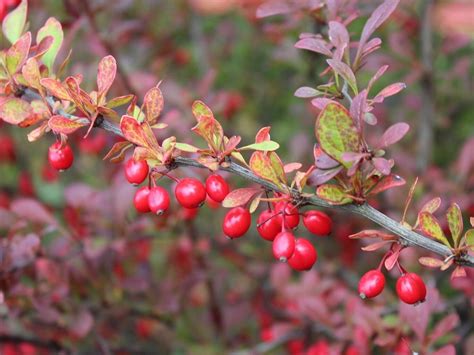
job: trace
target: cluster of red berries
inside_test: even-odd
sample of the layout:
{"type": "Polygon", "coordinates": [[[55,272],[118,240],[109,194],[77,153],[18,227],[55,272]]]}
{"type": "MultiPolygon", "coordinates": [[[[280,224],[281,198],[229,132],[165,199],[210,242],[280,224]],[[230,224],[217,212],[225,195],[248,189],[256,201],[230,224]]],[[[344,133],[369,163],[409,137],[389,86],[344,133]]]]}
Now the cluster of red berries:
{"type": "MultiPolygon", "coordinates": [[[[257,230],[260,236],[264,239],[272,242],[272,248],[273,254],[276,259],[289,264],[294,269],[300,271],[309,270],[313,266],[317,259],[317,251],[309,240],[295,237],[292,231],[300,224],[300,215],[297,206],[287,201],[280,201],[273,205],[273,210],[269,208],[261,212],[257,221],[257,230]]],[[[249,211],[242,207],[235,207],[228,212],[225,217],[223,223],[223,228],[224,234],[230,238],[237,238],[243,236],[247,231],[251,224],[251,219],[249,211]]],[[[303,223],[308,231],[316,235],[323,236],[330,234],[332,227],[332,221],[328,215],[320,211],[311,210],[303,213],[303,223]]]]}
{"type": "MultiPolygon", "coordinates": [[[[408,273],[403,271],[396,284],[396,292],[401,301],[408,304],[416,304],[424,302],[426,295],[426,287],[420,276],[415,273],[408,273]]],[[[358,289],[359,293],[362,298],[372,298],[378,296],[383,291],[385,284],[385,277],[379,267],[379,269],[370,270],[361,277],[358,289]]]]}
{"type": "MultiPolygon", "coordinates": [[[[193,178],[184,178],[179,180],[175,188],[175,195],[176,199],[181,206],[188,210],[194,210],[203,204],[208,196],[214,201],[219,203],[223,201],[226,196],[229,192],[229,186],[221,176],[216,174],[212,174],[208,178],[205,185],[197,179],[193,178]]],[[[162,186],[144,186],[139,188],[136,192],[134,198],[134,204],[137,211],[141,213],[151,212],[158,215],[162,214],[170,207],[170,198],[167,190],[162,186]]],[[[125,174],[126,178],[131,184],[138,185],[145,181],[149,174],[149,166],[145,160],[135,160],[131,158],[125,163],[125,174]]]]}

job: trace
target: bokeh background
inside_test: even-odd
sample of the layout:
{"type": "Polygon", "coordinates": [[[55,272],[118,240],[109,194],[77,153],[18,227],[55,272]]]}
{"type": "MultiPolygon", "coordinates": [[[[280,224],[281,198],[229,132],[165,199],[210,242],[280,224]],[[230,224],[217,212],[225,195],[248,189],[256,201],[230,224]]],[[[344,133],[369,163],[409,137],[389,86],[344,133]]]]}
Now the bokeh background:
{"type": "MultiPolygon", "coordinates": [[[[473,270],[465,278],[450,282],[449,273],[424,269],[417,261],[426,251],[410,249],[403,252],[402,260],[407,269],[419,272],[429,286],[429,300],[416,308],[400,304],[393,289],[397,274],[389,277],[385,293],[374,301],[361,301],[357,294],[358,277],[377,265],[382,254],[361,252],[362,243],[346,237],[372,225],[354,216],[328,211],[335,222],[333,233],[327,238],[312,238],[320,257],[312,272],[297,273],[274,261],[269,246],[253,229],[243,238],[231,242],[222,235],[220,223],[226,210],[208,203],[194,216],[174,205],[166,217],[138,216],[131,205],[135,188],[125,182],[122,166],[101,160],[117,138],[99,130],[84,140],[82,131],[70,138],[77,159],[72,169],[60,174],[48,167],[46,156],[53,135],[28,144],[25,130],[0,123],[0,291],[0,353],[7,354],[170,354],[270,353],[275,354],[407,354],[410,349],[427,353],[451,354],[454,346],[458,353],[474,354],[473,270]],[[19,246],[14,269],[2,269],[2,239],[12,238],[19,246]]],[[[272,125],[272,138],[281,144],[279,152],[285,162],[300,161],[306,167],[313,163],[314,125],[317,112],[308,101],[294,97],[296,88],[324,83],[325,60],[320,56],[293,48],[300,32],[326,32],[323,11],[308,11],[320,1],[295,1],[283,14],[257,19],[256,10],[265,2],[260,0],[140,0],[63,0],[30,0],[30,29],[37,30],[50,15],[59,19],[65,31],[63,59],[72,47],[70,74],[83,73],[85,89],[94,89],[98,59],[112,53],[120,67],[111,95],[134,93],[140,98],[160,80],[166,103],[161,121],[169,124],[166,134],[197,145],[201,143],[188,130],[195,124],[190,108],[193,101],[200,98],[211,107],[229,135],[238,134],[250,144],[258,128],[272,125]]],[[[466,217],[474,215],[474,121],[473,74],[474,2],[467,0],[441,1],[403,0],[396,11],[377,34],[383,41],[382,49],[372,55],[361,73],[367,82],[381,64],[391,65],[386,75],[376,83],[376,91],[395,81],[405,82],[408,88],[378,106],[375,113],[380,124],[369,132],[369,139],[375,139],[391,124],[403,120],[411,125],[410,133],[387,153],[397,161],[395,172],[407,179],[408,185],[383,194],[370,203],[399,220],[410,183],[420,177],[409,219],[413,220],[420,205],[437,195],[443,197],[442,212],[455,200],[466,217]]],[[[361,14],[348,28],[358,36],[368,15],[380,2],[347,0],[344,7],[361,14]]],[[[206,178],[206,172],[183,168],[176,175],[206,178]]],[[[245,181],[226,176],[233,187],[247,186],[245,181]]],[[[308,234],[300,227],[299,236],[308,234]]]]}

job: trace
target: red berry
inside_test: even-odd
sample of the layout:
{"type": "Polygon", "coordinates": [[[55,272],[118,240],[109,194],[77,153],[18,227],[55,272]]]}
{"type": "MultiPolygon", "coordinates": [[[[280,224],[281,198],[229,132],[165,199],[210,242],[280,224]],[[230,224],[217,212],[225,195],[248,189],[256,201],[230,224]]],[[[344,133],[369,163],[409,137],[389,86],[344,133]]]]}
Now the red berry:
{"type": "MultiPolygon", "coordinates": [[[[275,208],[275,212],[282,212],[284,209],[284,216],[285,214],[284,221],[285,221],[284,226],[285,228],[292,229],[297,227],[300,219],[297,207],[292,204],[285,201],[281,201],[276,204],[275,208]]],[[[283,224],[283,215],[281,215],[278,217],[282,224],[283,224]]]]}
{"type": "Polygon", "coordinates": [[[199,208],[191,208],[191,209],[182,207],[181,216],[183,220],[189,221],[194,219],[197,215],[199,211],[199,208]]]}
{"type": "Polygon", "coordinates": [[[15,146],[15,144],[13,140],[10,136],[4,135],[0,135],[0,161],[4,161],[11,162],[15,161],[16,157],[15,146]]]}
{"type": "Polygon", "coordinates": [[[212,174],[207,178],[206,183],[206,192],[210,198],[217,202],[222,202],[229,192],[229,187],[227,183],[223,177],[217,174],[212,174]]]}
{"type": "Polygon", "coordinates": [[[135,194],[133,202],[135,207],[137,211],[141,213],[145,213],[150,212],[149,202],[148,200],[150,192],[150,188],[148,186],[145,186],[138,188],[135,194]]]}
{"type": "Polygon", "coordinates": [[[206,198],[206,191],[203,184],[198,180],[194,178],[185,178],[180,180],[175,189],[175,194],[176,198],[180,205],[186,208],[196,208],[202,205],[206,198]]]}
{"type": "Polygon", "coordinates": [[[129,183],[136,185],[141,184],[147,177],[149,172],[149,168],[148,163],[144,160],[136,160],[132,157],[126,162],[125,167],[125,176],[129,183]]]}
{"type": "Polygon", "coordinates": [[[285,263],[289,258],[290,259],[293,254],[295,250],[295,238],[293,234],[289,232],[285,231],[278,234],[275,238],[272,245],[273,254],[275,258],[285,263]]]}
{"type": "Polygon", "coordinates": [[[206,200],[207,206],[212,209],[216,209],[220,207],[221,205],[221,204],[212,199],[208,196],[207,195],[206,200]]]}
{"type": "Polygon", "coordinates": [[[148,197],[148,202],[150,210],[155,214],[160,215],[164,213],[169,207],[170,203],[170,199],[167,190],[159,186],[151,187],[148,197]]]}
{"type": "Polygon", "coordinates": [[[401,276],[397,281],[396,286],[396,291],[401,301],[408,304],[413,304],[424,301],[426,297],[426,287],[423,281],[417,274],[413,273],[406,273],[401,276]]]}
{"type": "Polygon", "coordinates": [[[372,298],[377,296],[383,291],[385,284],[385,278],[383,274],[380,270],[375,269],[367,272],[362,276],[359,282],[358,290],[361,298],[365,299],[366,298],[372,298]]]}
{"type": "Polygon", "coordinates": [[[324,340],[319,340],[308,348],[305,354],[306,355],[330,355],[330,348],[328,343],[324,340]]]}
{"type": "Polygon", "coordinates": [[[72,164],[74,159],[74,155],[72,150],[70,146],[66,144],[62,147],[60,142],[57,142],[49,147],[48,154],[48,158],[50,165],[54,168],[58,170],[65,170],[69,168],[72,164]]]}
{"type": "Polygon", "coordinates": [[[277,235],[277,234],[281,232],[281,220],[276,216],[274,211],[269,210],[263,210],[259,216],[257,222],[257,230],[260,236],[264,239],[269,241],[273,241],[277,235]]]}
{"type": "Polygon", "coordinates": [[[332,225],[332,221],[330,217],[325,213],[320,211],[314,210],[310,210],[312,211],[307,211],[304,215],[303,219],[303,223],[308,231],[316,235],[323,236],[329,235],[331,233],[332,225]]]}
{"type": "Polygon", "coordinates": [[[316,250],[311,243],[307,240],[302,238],[298,238],[295,242],[295,249],[293,255],[288,259],[288,263],[292,268],[296,270],[301,271],[309,270],[313,266],[317,259],[317,254],[316,250]]]}
{"type": "Polygon", "coordinates": [[[251,224],[251,216],[248,210],[242,207],[235,207],[228,211],[224,218],[222,227],[225,235],[230,238],[237,238],[243,236],[248,230],[251,224]]]}

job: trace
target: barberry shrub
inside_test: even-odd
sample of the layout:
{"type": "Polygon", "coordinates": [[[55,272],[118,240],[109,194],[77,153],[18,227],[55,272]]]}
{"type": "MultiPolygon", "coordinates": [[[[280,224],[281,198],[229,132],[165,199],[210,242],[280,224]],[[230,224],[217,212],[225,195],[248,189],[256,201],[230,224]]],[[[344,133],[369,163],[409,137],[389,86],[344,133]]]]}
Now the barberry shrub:
{"type": "Polygon", "coordinates": [[[446,93],[446,117],[464,110],[466,77],[459,74],[470,64],[463,27],[442,38],[443,74],[448,62],[453,68],[448,77],[438,76],[433,58],[432,18],[447,11],[422,0],[421,10],[390,0],[366,8],[355,2],[323,1],[227,1],[146,2],[148,6],[129,4],[131,12],[114,3],[65,2],[61,20],[51,17],[43,24],[37,23],[46,7],[25,1],[0,1],[4,45],[0,58],[0,124],[0,161],[2,172],[0,205],[0,308],[5,321],[0,322],[0,352],[37,354],[80,352],[128,353],[181,351],[183,346],[208,354],[243,349],[245,353],[258,353],[280,347],[293,354],[439,353],[474,352],[468,329],[473,312],[462,305],[472,301],[474,250],[473,186],[472,137],[467,139],[455,167],[456,185],[429,162],[434,146],[437,81],[460,102],[459,108],[446,93]],[[232,11],[240,14],[209,19],[194,13],[217,15],[232,11]],[[83,23],[85,41],[73,41],[83,23]],[[93,66],[87,63],[99,53],[106,55],[93,66]],[[293,48],[288,47],[298,29],[301,33],[293,48]],[[444,202],[433,193],[445,192],[444,202]],[[44,155],[35,154],[45,142],[44,155]],[[442,220],[437,211],[447,211],[442,220]]]}

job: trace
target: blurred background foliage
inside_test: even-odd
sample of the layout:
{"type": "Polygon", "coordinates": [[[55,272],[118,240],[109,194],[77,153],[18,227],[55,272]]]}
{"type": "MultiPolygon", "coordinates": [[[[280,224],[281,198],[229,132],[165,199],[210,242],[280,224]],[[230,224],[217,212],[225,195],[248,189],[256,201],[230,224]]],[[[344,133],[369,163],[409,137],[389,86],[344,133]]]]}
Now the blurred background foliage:
{"type": "MultiPolygon", "coordinates": [[[[0,126],[0,182],[2,207],[19,196],[36,197],[67,231],[60,228],[43,235],[41,261],[20,276],[22,287],[13,289],[14,299],[0,307],[3,316],[0,334],[19,334],[39,341],[36,351],[48,353],[48,345],[81,353],[132,353],[221,354],[227,351],[266,345],[288,332],[281,329],[308,327],[307,309],[294,304],[297,297],[320,298],[320,302],[310,307],[337,309],[355,333],[338,332],[329,326],[329,315],[309,316],[309,326],[324,324],[314,332],[295,333],[294,338],[306,346],[322,339],[329,342],[335,352],[347,351],[353,344],[360,354],[390,352],[402,335],[417,342],[412,328],[402,324],[403,315],[394,296],[393,277],[382,301],[364,306],[357,303],[356,280],[370,265],[375,267],[380,256],[360,252],[360,245],[346,237],[368,225],[356,217],[334,214],[335,229],[332,237],[316,241],[320,258],[314,272],[304,276],[292,274],[274,262],[267,244],[253,230],[242,240],[230,242],[223,238],[219,225],[225,211],[203,206],[195,220],[183,220],[183,213],[176,205],[168,217],[137,217],[131,203],[134,189],[123,182],[122,169],[100,159],[116,139],[99,131],[82,142],[82,131],[72,139],[77,158],[73,168],[59,176],[47,168],[46,152],[54,137],[28,144],[24,130],[4,125],[0,126]],[[373,312],[387,329],[397,329],[386,347],[361,339],[377,331],[369,326],[360,335],[347,305],[353,301],[360,313],[373,312]],[[56,258],[62,242],[81,257],[69,260],[65,269],[56,258]],[[346,304],[312,289],[317,287],[339,290],[348,300],[346,304]],[[261,303],[287,310],[296,319],[274,316],[261,303]],[[14,159],[3,143],[13,137],[14,159]],[[45,271],[42,280],[41,267],[54,269],[55,277],[45,271]],[[74,243],[61,241],[64,235],[72,235],[74,243]],[[268,338],[268,328],[275,332],[268,338]]],[[[307,102],[292,95],[298,87],[322,84],[328,78],[319,76],[326,66],[323,58],[297,49],[293,46],[301,32],[327,31],[323,21],[302,11],[258,20],[254,13],[261,0],[219,2],[207,8],[204,0],[113,0],[31,0],[30,28],[35,31],[50,15],[59,19],[66,31],[63,58],[72,47],[70,74],[83,73],[85,89],[94,89],[98,59],[110,53],[116,57],[120,70],[112,94],[136,93],[140,100],[148,89],[160,81],[165,98],[165,110],[162,120],[171,126],[166,134],[175,134],[180,141],[199,142],[188,131],[195,124],[189,107],[195,99],[202,99],[211,107],[229,135],[238,134],[249,144],[260,127],[272,125],[272,138],[282,145],[279,151],[285,162],[300,161],[306,166],[313,162],[314,126],[317,111],[307,102]]],[[[384,41],[381,49],[364,67],[362,77],[366,83],[381,64],[390,64],[389,72],[376,84],[374,92],[395,81],[407,82],[407,90],[389,99],[374,113],[382,124],[369,133],[374,140],[390,123],[405,120],[413,127],[408,136],[388,153],[397,161],[397,171],[411,184],[417,175],[422,179],[416,192],[417,206],[431,197],[442,195],[444,207],[456,199],[467,215],[474,215],[474,150],[473,49],[474,27],[463,23],[463,14],[474,11],[470,1],[432,1],[429,30],[432,35],[431,70],[423,68],[421,28],[425,1],[403,0],[398,10],[377,33],[384,41]],[[419,146],[421,129],[432,130],[433,139],[429,155],[420,157],[419,146]],[[420,127],[420,114],[428,104],[435,110],[427,126],[420,127]],[[431,94],[428,102],[422,93],[428,89],[431,94]]],[[[454,291],[447,273],[426,272],[427,283],[442,294],[444,309],[429,308],[431,328],[448,312],[467,307],[459,316],[471,326],[434,344],[434,349],[461,338],[457,345],[459,351],[473,351],[472,291],[454,291]]],[[[408,187],[402,187],[370,202],[394,217],[400,216],[408,187]]],[[[361,12],[361,17],[349,26],[350,33],[359,34],[367,16],[378,1],[347,1],[361,12]]],[[[305,353],[293,343],[281,341],[268,349],[275,353],[305,353]]],[[[404,261],[412,270],[422,270],[415,260],[424,252],[408,250],[404,261]]],[[[185,169],[177,175],[196,175],[205,178],[205,172],[185,169]]],[[[246,182],[228,177],[235,188],[246,182]]],[[[0,230],[9,230],[2,222],[0,230]]]]}

